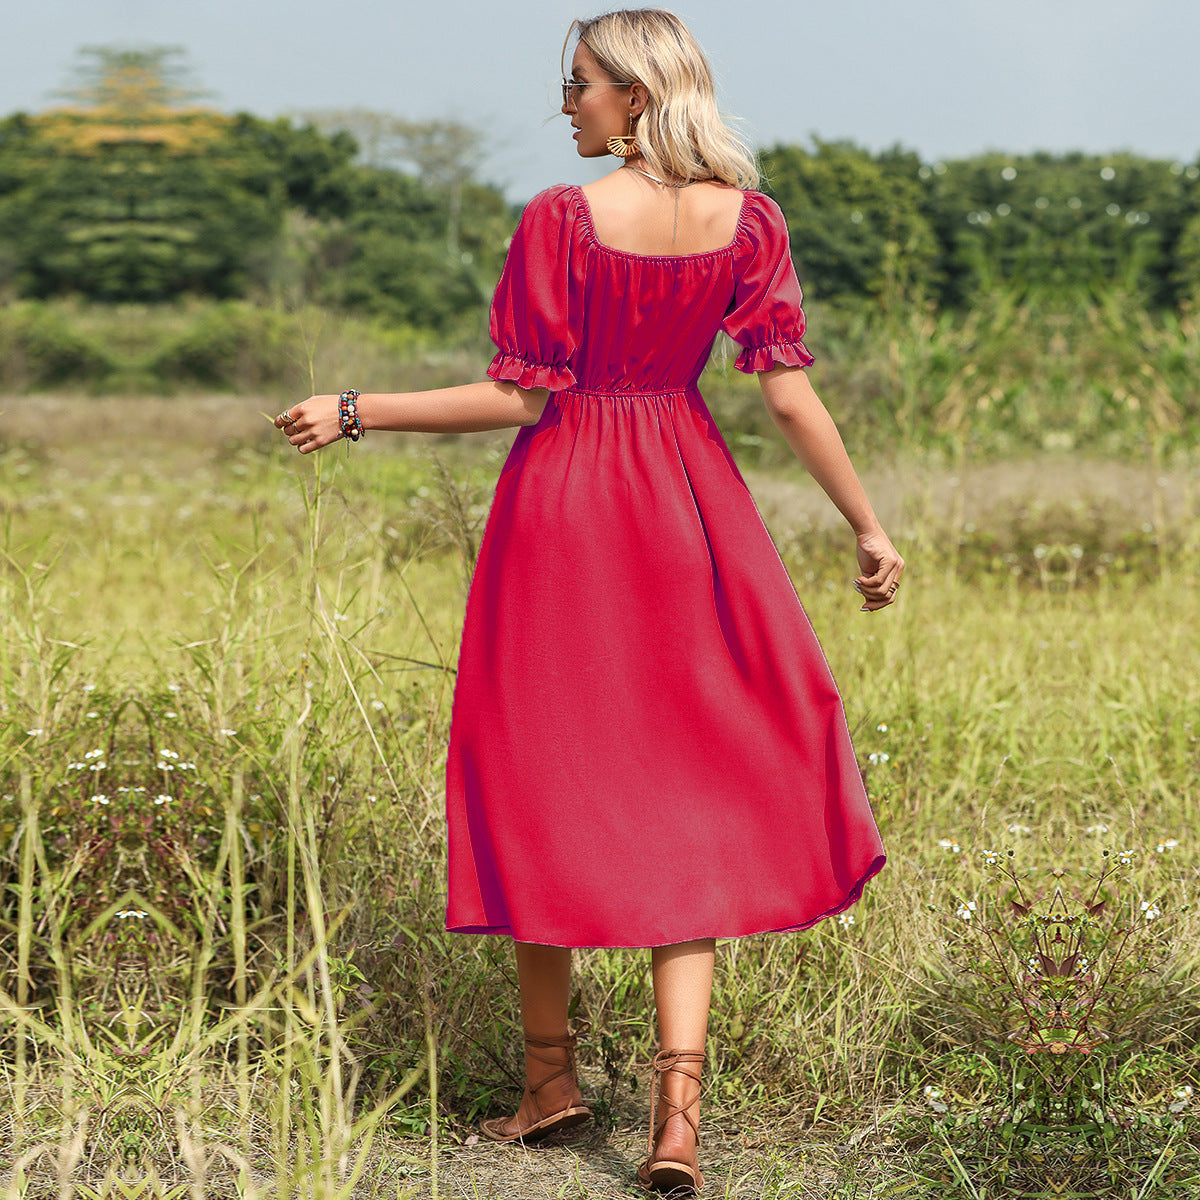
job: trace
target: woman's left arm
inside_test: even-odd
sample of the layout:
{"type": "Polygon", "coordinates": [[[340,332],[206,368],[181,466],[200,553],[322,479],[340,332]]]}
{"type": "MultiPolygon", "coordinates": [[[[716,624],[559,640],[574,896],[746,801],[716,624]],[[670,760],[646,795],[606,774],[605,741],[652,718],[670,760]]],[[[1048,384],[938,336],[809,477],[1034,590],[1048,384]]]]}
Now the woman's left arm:
{"type": "Polygon", "coordinates": [[[828,495],[855,532],[861,574],[855,581],[870,611],[892,603],[904,563],[876,517],[846,451],[835,424],[810,383],[805,368],[777,364],[769,370],[759,372],[760,385],[769,414],[802,464],[828,495]]]}
{"type": "MultiPolygon", "coordinates": [[[[364,429],[422,432],[475,432],[536,424],[550,395],[547,388],[523,389],[511,382],[490,380],[421,392],[397,393],[361,393],[356,408],[364,429]]],[[[314,451],[340,438],[339,395],[315,395],[281,413],[275,420],[276,427],[287,430],[289,442],[303,454],[314,451]]]]}

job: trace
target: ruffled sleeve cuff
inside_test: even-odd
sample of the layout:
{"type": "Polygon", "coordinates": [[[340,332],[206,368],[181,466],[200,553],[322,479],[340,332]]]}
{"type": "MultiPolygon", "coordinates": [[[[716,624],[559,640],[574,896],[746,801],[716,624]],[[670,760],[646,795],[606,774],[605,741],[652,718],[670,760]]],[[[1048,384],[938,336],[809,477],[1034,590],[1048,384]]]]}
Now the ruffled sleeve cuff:
{"type": "Polygon", "coordinates": [[[487,369],[488,377],[498,381],[512,381],[523,389],[546,388],[552,392],[562,391],[575,385],[576,377],[570,369],[564,365],[542,363],[530,360],[513,353],[498,352],[487,369]]]}
{"type": "Polygon", "coordinates": [[[800,339],[773,343],[743,349],[736,360],[735,367],[745,373],[751,373],[770,370],[775,364],[805,367],[811,365],[815,360],[800,339]]]}

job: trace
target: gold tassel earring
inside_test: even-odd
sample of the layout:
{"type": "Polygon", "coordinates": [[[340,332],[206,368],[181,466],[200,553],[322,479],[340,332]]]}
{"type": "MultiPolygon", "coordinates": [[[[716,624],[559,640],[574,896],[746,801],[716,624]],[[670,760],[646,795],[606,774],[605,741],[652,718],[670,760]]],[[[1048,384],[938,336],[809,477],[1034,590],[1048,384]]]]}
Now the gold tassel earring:
{"type": "Polygon", "coordinates": [[[633,116],[631,112],[630,117],[630,133],[626,135],[618,135],[609,138],[606,143],[607,148],[611,154],[622,158],[626,158],[640,152],[633,131],[633,116]]]}

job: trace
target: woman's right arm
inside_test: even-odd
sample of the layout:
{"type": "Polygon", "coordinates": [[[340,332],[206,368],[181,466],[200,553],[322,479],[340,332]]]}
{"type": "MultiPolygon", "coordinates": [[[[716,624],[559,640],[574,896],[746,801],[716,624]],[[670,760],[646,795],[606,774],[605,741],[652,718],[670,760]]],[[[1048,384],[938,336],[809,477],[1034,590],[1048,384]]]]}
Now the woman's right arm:
{"type": "MultiPolygon", "coordinates": [[[[489,380],[420,392],[396,393],[361,393],[356,408],[365,429],[417,432],[474,432],[536,424],[550,395],[547,388],[523,389],[510,381],[489,380]]],[[[277,428],[288,427],[289,441],[302,453],[310,453],[340,438],[338,395],[315,395],[287,410],[293,420],[285,423],[282,413],[275,421],[277,428]]]]}

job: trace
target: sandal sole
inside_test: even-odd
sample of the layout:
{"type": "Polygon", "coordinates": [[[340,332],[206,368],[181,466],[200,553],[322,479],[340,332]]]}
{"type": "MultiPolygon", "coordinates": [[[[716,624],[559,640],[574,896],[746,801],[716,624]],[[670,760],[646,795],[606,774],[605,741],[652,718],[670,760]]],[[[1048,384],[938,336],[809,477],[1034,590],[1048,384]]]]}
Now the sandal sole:
{"type": "Polygon", "coordinates": [[[546,1118],[523,1130],[513,1134],[499,1132],[504,1120],[499,1118],[482,1121],[480,1128],[483,1134],[493,1142],[502,1143],[537,1140],[553,1132],[573,1128],[592,1118],[592,1112],[585,1107],[573,1107],[546,1118]]]}

